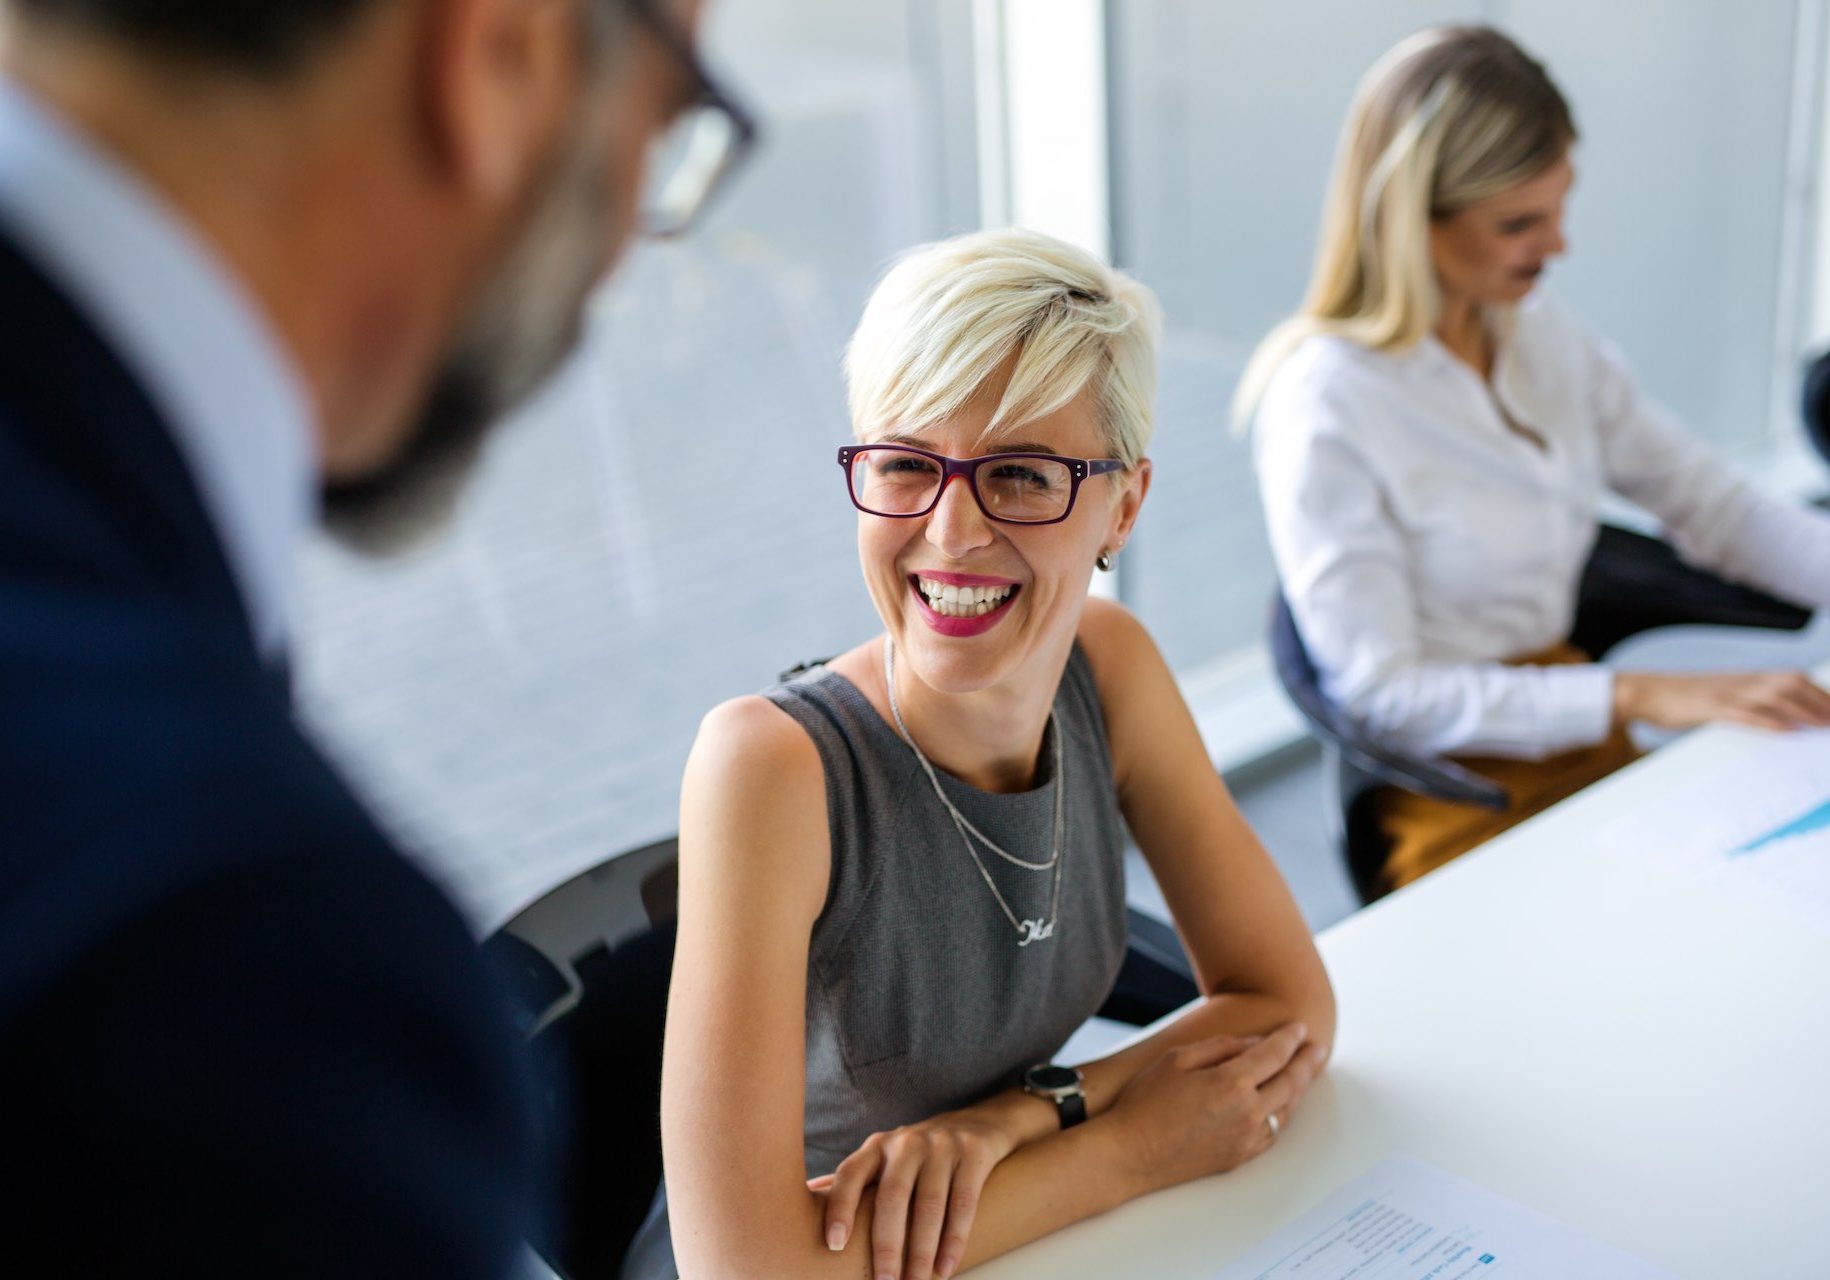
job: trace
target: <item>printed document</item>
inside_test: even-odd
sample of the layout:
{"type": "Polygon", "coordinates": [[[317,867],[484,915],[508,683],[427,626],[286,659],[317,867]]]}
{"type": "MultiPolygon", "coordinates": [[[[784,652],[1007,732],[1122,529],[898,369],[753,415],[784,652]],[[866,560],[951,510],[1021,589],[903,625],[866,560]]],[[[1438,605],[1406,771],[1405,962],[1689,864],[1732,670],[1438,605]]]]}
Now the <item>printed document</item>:
{"type": "Polygon", "coordinates": [[[1594,1240],[1553,1219],[1409,1156],[1392,1156],[1361,1178],[1348,1184],[1240,1260],[1215,1274],[1214,1280],[1488,1280],[1675,1280],[1671,1273],[1594,1240]]]}
{"type": "Polygon", "coordinates": [[[1830,730],[1778,734],[1763,738],[1692,792],[1668,795],[1608,824],[1600,833],[1602,845],[1709,883],[1713,889],[1763,901],[1770,907],[1830,931],[1830,730]]]}

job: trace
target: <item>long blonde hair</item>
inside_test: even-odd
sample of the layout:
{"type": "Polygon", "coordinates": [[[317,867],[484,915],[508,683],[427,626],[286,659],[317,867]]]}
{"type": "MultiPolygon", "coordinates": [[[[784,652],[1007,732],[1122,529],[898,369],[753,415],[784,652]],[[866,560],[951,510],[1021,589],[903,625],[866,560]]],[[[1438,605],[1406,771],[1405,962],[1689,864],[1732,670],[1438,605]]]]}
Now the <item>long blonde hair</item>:
{"type": "Polygon", "coordinates": [[[1562,157],[1578,136],[1569,107],[1543,67],[1506,36],[1487,26],[1447,26],[1420,31],[1392,48],[1367,73],[1356,92],[1337,151],[1315,263],[1302,308],[1263,339],[1248,364],[1234,402],[1235,424],[1246,426],[1277,367],[1305,338],[1332,333],[1378,351],[1403,351],[1421,340],[1436,324],[1441,299],[1430,252],[1429,224],[1536,176],[1562,157]]]}

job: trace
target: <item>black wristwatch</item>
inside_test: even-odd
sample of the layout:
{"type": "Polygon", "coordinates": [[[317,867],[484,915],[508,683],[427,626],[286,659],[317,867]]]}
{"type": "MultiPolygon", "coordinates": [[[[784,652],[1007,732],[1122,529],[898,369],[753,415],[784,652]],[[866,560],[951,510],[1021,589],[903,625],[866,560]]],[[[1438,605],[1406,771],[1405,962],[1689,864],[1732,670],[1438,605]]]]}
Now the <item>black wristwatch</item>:
{"type": "Polygon", "coordinates": [[[1078,1069],[1051,1064],[1039,1064],[1026,1069],[1023,1078],[1023,1087],[1026,1092],[1052,1101],[1057,1107],[1061,1128],[1065,1130],[1085,1121],[1087,1117],[1083,1075],[1078,1069]]]}

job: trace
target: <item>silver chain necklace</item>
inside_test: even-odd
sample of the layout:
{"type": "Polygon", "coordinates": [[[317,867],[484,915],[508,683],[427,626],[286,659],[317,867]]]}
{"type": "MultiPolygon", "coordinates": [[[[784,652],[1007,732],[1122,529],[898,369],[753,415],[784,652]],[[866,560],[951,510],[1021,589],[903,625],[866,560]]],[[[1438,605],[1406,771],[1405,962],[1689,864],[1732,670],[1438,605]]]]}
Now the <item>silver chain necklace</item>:
{"type": "Polygon", "coordinates": [[[914,740],[902,716],[895,690],[893,643],[886,637],[884,643],[884,673],[889,705],[898,732],[911,749],[952,820],[973,863],[1018,936],[1019,948],[1051,938],[1057,926],[1062,868],[1065,785],[1061,736],[1052,708],[1048,725],[1053,747],[1053,779],[1056,790],[1051,851],[1046,861],[1029,861],[1008,852],[974,826],[946,795],[934,768],[914,740]],[[1012,864],[1030,871],[1054,870],[1049,919],[1019,919],[1002,894],[979,855],[972,839],[976,836],[989,850],[1012,864]]]}

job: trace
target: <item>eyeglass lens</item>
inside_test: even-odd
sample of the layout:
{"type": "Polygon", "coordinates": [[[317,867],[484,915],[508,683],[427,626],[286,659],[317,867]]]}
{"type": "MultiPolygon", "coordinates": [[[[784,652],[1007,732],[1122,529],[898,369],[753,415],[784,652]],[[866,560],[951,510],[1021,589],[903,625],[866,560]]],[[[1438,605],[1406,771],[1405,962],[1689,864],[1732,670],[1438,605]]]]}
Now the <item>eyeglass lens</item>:
{"type": "Polygon", "coordinates": [[[686,110],[655,143],[651,150],[642,224],[651,235],[676,234],[693,221],[733,162],[741,131],[733,117],[717,103],[703,103],[686,110]]]}
{"type": "MultiPolygon", "coordinates": [[[[1017,523],[1051,521],[1066,513],[1073,489],[1071,468],[1062,463],[1040,458],[1015,456],[988,461],[973,475],[980,503],[995,518],[1017,523]]],[[[851,460],[850,479],[855,503],[870,513],[889,516],[906,516],[922,513],[935,503],[943,474],[941,464],[921,454],[893,448],[860,450],[851,460]]]]}

